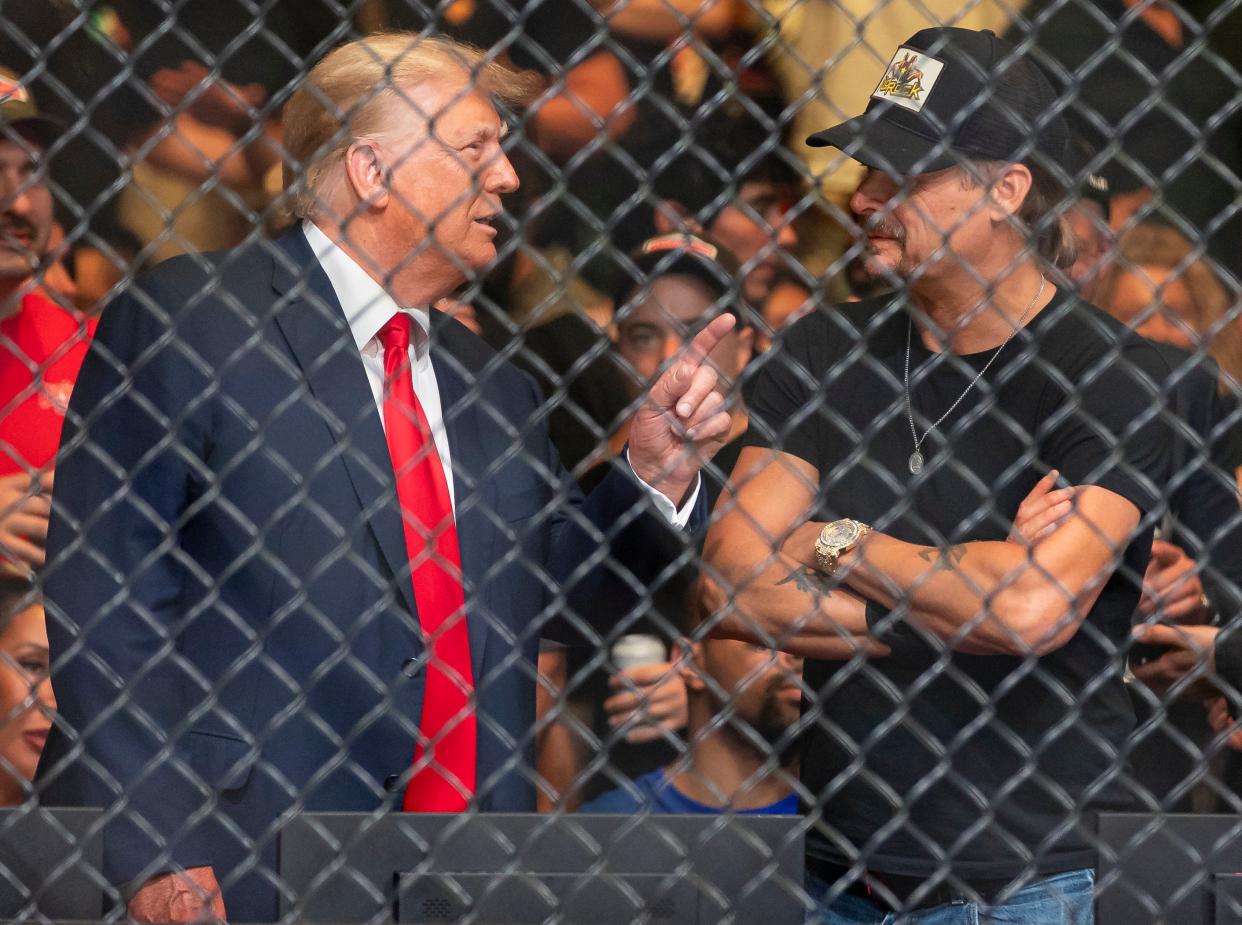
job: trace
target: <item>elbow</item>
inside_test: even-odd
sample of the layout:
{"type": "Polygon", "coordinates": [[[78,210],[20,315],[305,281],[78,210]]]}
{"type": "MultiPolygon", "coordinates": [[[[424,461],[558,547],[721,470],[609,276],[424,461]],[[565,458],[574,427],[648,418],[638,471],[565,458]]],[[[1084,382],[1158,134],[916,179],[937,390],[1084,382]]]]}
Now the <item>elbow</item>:
{"type": "Polygon", "coordinates": [[[700,574],[695,590],[695,621],[696,627],[702,628],[708,636],[719,638],[732,638],[732,627],[728,625],[734,619],[730,611],[728,596],[721,584],[716,578],[704,573],[700,574]]]}
{"type": "Polygon", "coordinates": [[[998,648],[1004,654],[1041,657],[1051,654],[1066,645],[1077,632],[1082,622],[1081,611],[1066,595],[1051,589],[1041,589],[1016,595],[1014,601],[1003,604],[992,604],[998,648]]]}
{"type": "Polygon", "coordinates": [[[755,636],[753,624],[741,614],[733,597],[719,580],[705,573],[700,575],[695,594],[696,616],[695,623],[708,636],[714,638],[752,641],[755,636]]]}

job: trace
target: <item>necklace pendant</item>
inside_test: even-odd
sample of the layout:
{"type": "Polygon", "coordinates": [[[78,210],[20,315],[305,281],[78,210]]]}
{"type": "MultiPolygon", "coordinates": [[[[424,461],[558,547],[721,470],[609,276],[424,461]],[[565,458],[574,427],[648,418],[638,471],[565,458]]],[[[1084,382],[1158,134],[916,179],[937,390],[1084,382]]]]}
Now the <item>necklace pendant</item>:
{"type": "Polygon", "coordinates": [[[917,474],[922,471],[924,464],[924,456],[917,450],[910,455],[908,463],[911,474],[917,474]]]}

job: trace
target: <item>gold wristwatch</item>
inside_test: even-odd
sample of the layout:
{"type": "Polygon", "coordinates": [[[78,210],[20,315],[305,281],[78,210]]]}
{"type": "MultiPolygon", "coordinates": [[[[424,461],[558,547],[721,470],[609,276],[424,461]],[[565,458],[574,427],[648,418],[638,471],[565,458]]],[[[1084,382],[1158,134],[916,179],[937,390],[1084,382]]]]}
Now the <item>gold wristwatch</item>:
{"type": "Polygon", "coordinates": [[[846,518],[827,523],[822,530],[814,545],[815,559],[820,570],[828,575],[832,575],[836,570],[841,555],[853,549],[865,535],[871,531],[871,527],[858,521],[846,518]]]}

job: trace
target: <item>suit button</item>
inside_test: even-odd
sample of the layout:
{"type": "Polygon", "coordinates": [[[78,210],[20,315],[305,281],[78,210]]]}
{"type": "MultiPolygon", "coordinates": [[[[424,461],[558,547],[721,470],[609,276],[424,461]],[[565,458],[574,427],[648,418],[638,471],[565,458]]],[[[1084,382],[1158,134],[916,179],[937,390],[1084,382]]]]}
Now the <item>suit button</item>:
{"type": "Polygon", "coordinates": [[[401,666],[401,673],[408,678],[414,678],[419,672],[421,668],[421,660],[416,658],[409,658],[404,661],[401,666]]]}
{"type": "Polygon", "coordinates": [[[392,792],[396,790],[401,780],[401,775],[395,774],[385,777],[383,784],[386,791],[392,792]]]}

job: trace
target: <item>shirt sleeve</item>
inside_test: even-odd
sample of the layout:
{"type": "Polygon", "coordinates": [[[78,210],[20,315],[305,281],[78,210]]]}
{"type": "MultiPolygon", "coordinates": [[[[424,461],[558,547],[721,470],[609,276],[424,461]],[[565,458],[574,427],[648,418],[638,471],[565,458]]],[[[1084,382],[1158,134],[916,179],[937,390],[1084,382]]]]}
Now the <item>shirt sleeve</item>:
{"type": "MultiPolygon", "coordinates": [[[[671,524],[680,529],[684,529],[688,523],[700,493],[702,484],[701,475],[697,476],[693,488],[686,501],[679,510],[670,498],[646,482],[634,471],[634,477],[641,487],[652,499],[655,506],[661,515],[671,524]]],[[[633,469],[628,448],[626,448],[626,460],[633,472],[633,469]]]]}
{"type": "Polygon", "coordinates": [[[1074,381],[1057,391],[1055,403],[1045,418],[1044,461],[1061,471],[1070,484],[1099,486],[1131,500],[1144,514],[1160,506],[1171,466],[1173,436],[1167,404],[1167,367],[1154,351],[1139,344],[1114,356],[1095,357],[1074,381]]]}
{"type": "Polygon", "coordinates": [[[799,457],[822,471],[820,445],[816,424],[821,397],[818,393],[806,357],[792,347],[796,338],[786,337],[777,341],[778,346],[766,356],[762,366],[746,393],[749,426],[742,438],[742,445],[775,449],[799,457]]]}

